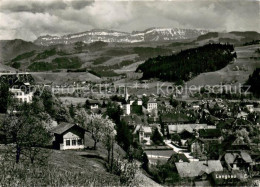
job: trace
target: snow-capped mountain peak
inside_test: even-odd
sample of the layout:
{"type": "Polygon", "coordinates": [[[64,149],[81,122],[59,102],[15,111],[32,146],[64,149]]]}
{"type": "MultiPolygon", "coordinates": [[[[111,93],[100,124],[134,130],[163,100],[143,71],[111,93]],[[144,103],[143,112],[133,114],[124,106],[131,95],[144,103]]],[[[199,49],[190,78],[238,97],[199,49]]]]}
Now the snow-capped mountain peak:
{"type": "Polygon", "coordinates": [[[96,42],[94,41],[114,42],[129,43],[149,41],[166,41],[182,39],[196,38],[200,35],[207,33],[207,31],[203,30],[186,29],[168,28],[151,28],[144,31],[135,31],[131,33],[124,32],[111,30],[99,29],[94,29],[89,31],[61,36],[52,36],[48,35],[39,37],[35,40],[35,44],[42,45],[66,44],[74,43],[80,41],[87,43],[96,42]]]}

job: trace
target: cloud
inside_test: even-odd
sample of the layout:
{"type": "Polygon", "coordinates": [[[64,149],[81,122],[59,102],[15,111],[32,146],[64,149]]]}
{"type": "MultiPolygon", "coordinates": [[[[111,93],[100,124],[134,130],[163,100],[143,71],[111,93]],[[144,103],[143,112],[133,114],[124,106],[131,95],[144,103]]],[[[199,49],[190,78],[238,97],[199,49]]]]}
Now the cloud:
{"type": "Polygon", "coordinates": [[[190,28],[197,28],[221,31],[244,30],[251,30],[260,31],[259,18],[259,2],[245,1],[204,1],[175,1],[171,2],[165,1],[156,2],[138,1],[98,1],[98,2],[78,0],[29,0],[31,1],[21,0],[14,1],[6,0],[0,0],[0,39],[6,39],[21,38],[27,40],[35,40],[38,36],[47,34],[56,35],[61,35],[71,33],[76,33],[95,28],[101,28],[126,31],[139,30],[143,30],[152,27],[167,27],[190,28]]]}
{"type": "Polygon", "coordinates": [[[17,0],[10,2],[10,0],[1,0],[0,6],[0,10],[2,11],[9,12],[29,12],[36,13],[51,12],[57,10],[64,10],[69,7],[71,7],[77,10],[91,5],[95,1],[83,0],[17,0]]]}

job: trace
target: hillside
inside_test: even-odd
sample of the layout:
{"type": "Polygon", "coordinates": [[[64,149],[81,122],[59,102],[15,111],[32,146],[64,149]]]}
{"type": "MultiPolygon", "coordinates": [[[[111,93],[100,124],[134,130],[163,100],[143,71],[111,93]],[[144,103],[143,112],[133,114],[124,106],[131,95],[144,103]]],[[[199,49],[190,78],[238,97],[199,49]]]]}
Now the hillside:
{"type": "MultiPolygon", "coordinates": [[[[213,42],[230,43],[236,46],[251,45],[259,41],[259,33],[255,32],[236,32],[224,33],[210,32],[205,34],[200,33],[197,39],[191,38],[193,30],[188,30],[185,34],[190,39],[185,39],[167,40],[161,40],[160,37],[166,38],[173,37],[174,33],[179,34],[184,33],[179,30],[173,29],[152,28],[144,31],[132,32],[131,34],[140,36],[143,32],[147,34],[147,41],[122,43],[124,42],[106,42],[100,41],[89,43],[84,42],[83,35],[78,38],[73,34],[68,36],[78,39],[75,43],[59,44],[47,46],[35,45],[34,43],[21,40],[12,40],[0,41],[1,54],[0,55],[1,71],[25,71],[38,72],[39,76],[35,78],[41,82],[51,82],[52,77],[59,74],[60,71],[64,75],[58,76],[59,81],[63,79],[66,72],[83,73],[87,71],[91,74],[85,76],[79,75],[79,80],[84,80],[84,76],[88,81],[92,76],[96,80],[105,77],[117,77],[131,70],[133,72],[138,65],[149,58],[154,58],[158,56],[169,56],[188,49],[201,46],[213,42]],[[53,76],[46,76],[39,72],[44,72],[53,73],[53,76]],[[155,37],[154,40],[150,38],[155,37]]],[[[128,33],[114,31],[104,32],[107,30],[94,30],[88,32],[90,37],[91,32],[117,37],[125,36],[128,33]]],[[[74,78],[70,79],[77,82],[74,78]]],[[[77,77],[76,74],[72,76],[77,77]]]]}
{"type": "Polygon", "coordinates": [[[14,40],[1,40],[0,43],[0,61],[10,60],[20,54],[30,51],[43,48],[43,47],[35,45],[34,43],[26,41],[20,39],[16,39],[14,40]]]}
{"type": "Polygon", "coordinates": [[[225,67],[217,71],[211,72],[202,73],[196,77],[187,82],[187,86],[194,85],[198,86],[201,85],[208,85],[229,84],[243,84],[247,81],[250,74],[252,74],[255,68],[260,67],[260,61],[258,60],[253,59],[252,56],[256,55],[255,50],[260,47],[260,45],[250,45],[252,46],[247,46],[235,47],[235,51],[237,55],[237,58],[235,62],[231,63],[230,63],[225,67]]]}
{"type": "Polygon", "coordinates": [[[137,71],[143,71],[143,79],[158,78],[165,81],[175,81],[179,82],[183,81],[187,81],[199,74],[205,72],[215,71],[220,69],[224,67],[236,57],[236,54],[231,52],[235,51],[233,45],[212,44],[208,44],[201,47],[189,49],[180,52],[180,53],[169,56],[159,56],[155,58],[150,58],[144,63],[138,66],[137,71]]]}
{"type": "Polygon", "coordinates": [[[201,45],[209,42],[224,43],[229,43],[235,45],[247,45],[247,43],[250,44],[250,42],[260,40],[260,34],[256,32],[252,31],[240,32],[232,31],[234,32],[225,33],[219,32],[211,32],[207,33],[204,35],[198,36],[198,37],[194,42],[199,44],[201,45]]]}

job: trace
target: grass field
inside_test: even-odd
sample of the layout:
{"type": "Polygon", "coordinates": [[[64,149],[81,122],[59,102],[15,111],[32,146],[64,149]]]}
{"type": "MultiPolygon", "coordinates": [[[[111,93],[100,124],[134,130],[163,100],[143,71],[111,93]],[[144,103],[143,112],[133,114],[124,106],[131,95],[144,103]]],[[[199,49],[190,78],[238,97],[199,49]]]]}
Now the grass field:
{"type": "Polygon", "coordinates": [[[59,85],[60,84],[72,84],[73,82],[82,81],[93,81],[93,82],[101,80],[100,79],[100,78],[90,73],[86,72],[73,73],[73,72],[51,72],[30,72],[37,83],[54,83],[59,85]]]}

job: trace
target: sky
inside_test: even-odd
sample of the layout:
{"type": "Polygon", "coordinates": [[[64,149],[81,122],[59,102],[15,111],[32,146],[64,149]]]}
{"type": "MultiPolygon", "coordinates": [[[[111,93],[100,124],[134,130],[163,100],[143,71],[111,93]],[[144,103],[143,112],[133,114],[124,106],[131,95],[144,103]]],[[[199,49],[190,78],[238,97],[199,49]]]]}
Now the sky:
{"type": "Polygon", "coordinates": [[[39,37],[47,34],[60,36],[65,34],[82,32],[96,28],[101,29],[107,29],[130,32],[144,30],[151,27],[182,28],[199,29],[204,29],[212,31],[256,31],[260,32],[260,0],[176,0],[172,1],[166,0],[134,0],[130,1],[126,0],[95,0],[97,1],[88,0],[0,0],[0,40],[14,39],[18,38],[23,40],[32,41],[39,37]]]}

